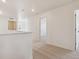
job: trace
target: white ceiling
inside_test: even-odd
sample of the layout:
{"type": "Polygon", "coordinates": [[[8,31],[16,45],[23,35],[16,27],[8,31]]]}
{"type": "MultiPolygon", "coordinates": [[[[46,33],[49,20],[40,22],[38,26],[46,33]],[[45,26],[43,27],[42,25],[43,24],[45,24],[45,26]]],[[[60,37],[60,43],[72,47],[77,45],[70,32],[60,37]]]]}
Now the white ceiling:
{"type": "Polygon", "coordinates": [[[3,12],[3,15],[12,16],[16,16],[18,11],[19,10],[24,9],[24,11],[27,16],[31,16],[41,12],[45,11],[49,9],[58,7],[58,6],[71,2],[76,0],[7,0],[7,2],[5,4],[0,0],[0,10],[4,11],[3,12]],[[35,9],[35,12],[32,12],[32,8],[35,9]]]}

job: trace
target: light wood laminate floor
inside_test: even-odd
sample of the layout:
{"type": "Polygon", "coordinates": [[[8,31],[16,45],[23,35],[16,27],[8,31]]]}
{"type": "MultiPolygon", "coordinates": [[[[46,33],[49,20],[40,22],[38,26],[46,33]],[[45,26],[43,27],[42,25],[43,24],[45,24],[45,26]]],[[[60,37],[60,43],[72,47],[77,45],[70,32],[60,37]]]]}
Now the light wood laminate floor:
{"type": "Polygon", "coordinates": [[[79,51],[72,51],[61,48],[50,45],[46,44],[42,44],[40,43],[33,46],[33,59],[79,59],[79,51]]]}

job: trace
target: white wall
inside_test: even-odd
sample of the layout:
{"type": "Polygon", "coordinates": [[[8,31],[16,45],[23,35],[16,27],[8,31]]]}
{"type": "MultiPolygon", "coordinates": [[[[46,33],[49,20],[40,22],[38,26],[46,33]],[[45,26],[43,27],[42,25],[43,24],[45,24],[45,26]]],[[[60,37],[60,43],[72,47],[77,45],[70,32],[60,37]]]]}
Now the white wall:
{"type": "Polygon", "coordinates": [[[61,7],[54,10],[52,11],[47,13],[50,14],[48,15],[48,19],[50,19],[50,20],[48,20],[48,27],[49,29],[48,29],[50,32],[49,32],[48,40],[49,39],[48,42],[49,44],[57,45],[57,46],[63,47],[63,48],[67,48],[67,49],[75,49],[75,37],[74,37],[75,35],[74,35],[74,30],[75,28],[74,28],[74,24],[75,22],[74,22],[74,18],[73,15],[74,15],[74,12],[72,11],[72,6],[71,5],[65,6],[64,7],[61,7]],[[52,25],[52,28],[51,25],[52,25]],[[49,15],[51,15],[49,16],[49,15]],[[50,27],[49,27],[50,26],[50,27]],[[51,34],[51,35],[50,34],[51,34]]]}
{"type": "Polygon", "coordinates": [[[37,39],[35,40],[39,39],[39,24],[40,16],[46,16],[47,18],[48,33],[48,39],[47,43],[50,44],[58,46],[64,48],[72,50],[76,49],[75,48],[75,21],[74,14],[74,10],[79,9],[79,1],[77,1],[72,3],[56,8],[57,9],[53,9],[43,13],[41,13],[38,15],[34,16],[33,20],[34,22],[34,32],[35,38],[33,39],[37,39]]]}
{"type": "Polygon", "coordinates": [[[4,33],[8,32],[8,18],[3,16],[0,16],[0,33],[4,33]]]}
{"type": "Polygon", "coordinates": [[[32,32],[33,36],[33,42],[35,42],[39,41],[39,20],[40,22],[38,15],[32,17],[30,17],[30,20],[32,20],[32,31],[33,33],[32,32]]]}

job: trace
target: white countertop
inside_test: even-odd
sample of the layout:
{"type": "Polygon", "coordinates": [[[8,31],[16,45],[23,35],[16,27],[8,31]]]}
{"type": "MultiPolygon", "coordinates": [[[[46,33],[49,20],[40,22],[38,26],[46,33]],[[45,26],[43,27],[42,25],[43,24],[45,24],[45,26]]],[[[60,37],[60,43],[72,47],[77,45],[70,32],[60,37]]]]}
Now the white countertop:
{"type": "Polygon", "coordinates": [[[17,34],[28,34],[33,32],[30,31],[26,32],[16,31],[9,31],[5,32],[0,32],[0,35],[6,35],[17,34]]]}

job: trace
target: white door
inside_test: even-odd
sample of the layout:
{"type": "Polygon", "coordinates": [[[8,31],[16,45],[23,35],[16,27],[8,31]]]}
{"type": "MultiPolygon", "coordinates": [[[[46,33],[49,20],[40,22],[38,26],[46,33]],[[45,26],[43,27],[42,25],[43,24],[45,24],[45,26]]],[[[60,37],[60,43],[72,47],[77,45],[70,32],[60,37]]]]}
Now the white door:
{"type": "Polygon", "coordinates": [[[75,15],[76,19],[76,50],[79,49],[79,10],[76,10],[76,17],[75,15]]]}

